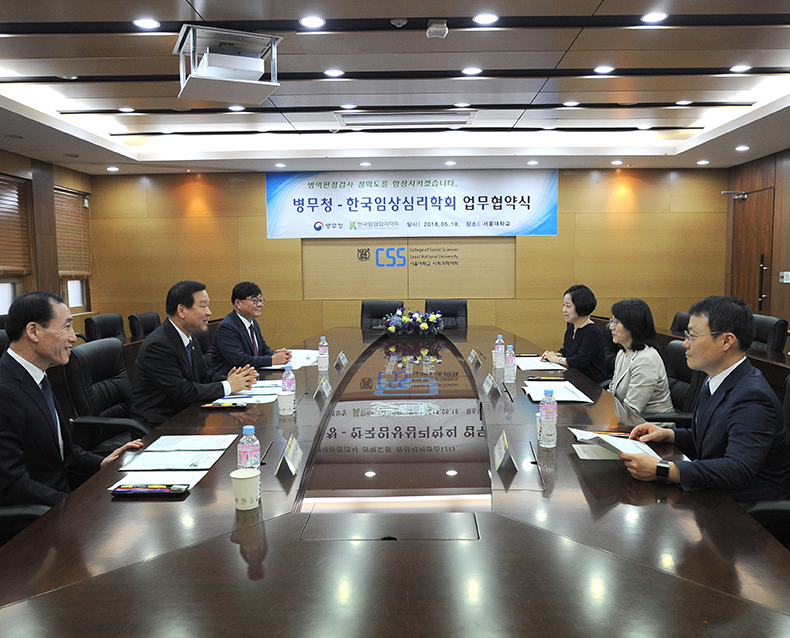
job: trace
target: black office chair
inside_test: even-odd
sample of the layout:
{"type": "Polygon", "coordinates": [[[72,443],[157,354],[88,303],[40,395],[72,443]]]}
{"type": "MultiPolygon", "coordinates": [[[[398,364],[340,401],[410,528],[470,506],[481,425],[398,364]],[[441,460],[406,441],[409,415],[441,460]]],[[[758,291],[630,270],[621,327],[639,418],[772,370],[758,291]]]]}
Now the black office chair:
{"type": "Polygon", "coordinates": [[[0,547],[7,542],[26,527],[50,509],[50,506],[39,504],[14,504],[0,506],[0,547]]]}
{"type": "Polygon", "coordinates": [[[666,365],[668,381],[672,403],[676,413],[646,413],[641,415],[646,421],[655,422],[673,422],[679,427],[690,427],[695,405],[706,375],[700,371],[691,370],[688,366],[685,354],[686,350],[681,340],[673,340],[668,343],[666,349],[666,365]]]}
{"type": "Polygon", "coordinates": [[[213,349],[213,345],[210,330],[206,328],[206,330],[192,334],[192,338],[198,342],[202,351],[207,367],[210,367],[213,349]]]}
{"type": "Polygon", "coordinates": [[[756,331],[755,339],[752,343],[750,349],[772,353],[783,353],[787,337],[788,323],[786,320],[775,317],[755,314],[754,316],[756,331]]]}
{"type": "Polygon", "coordinates": [[[8,348],[9,344],[9,340],[7,334],[7,333],[4,329],[0,329],[0,358],[8,348]]]}
{"type": "Polygon", "coordinates": [[[159,314],[155,312],[145,312],[143,313],[133,314],[128,317],[129,326],[131,335],[131,340],[136,341],[143,340],[161,324],[161,320],[159,314]]]}
{"type": "Polygon", "coordinates": [[[671,332],[678,335],[683,335],[684,331],[688,329],[689,317],[688,312],[681,311],[676,313],[673,319],[670,329],[671,332]]]}
{"type": "Polygon", "coordinates": [[[363,300],[361,306],[361,328],[364,330],[384,330],[384,317],[397,311],[398,309],[403,307],[403,301],[367,300],[363,300]]]}
{"type": "Polygon", "coordinates": [[[425,313],[440,311],[442,316],[444,329],[465,329],[468,327],[467,304],[467,300],[463,299],[426,299],[425,308],[425,313]]]}
{"type": "MultiPolygon", "coordinates": [[[[767,530],[781,543],[790,550],[790,500],[777,501],[772,500],[742,504],[745,509],[767,530]]],[[[790,451],[790,374],[784,382],[783,408],[786,442],[790,451]]]]}
{"type": "Polygon", "coordinates": [[[123,346],[119,340],[114,338],[106,338],[73,346],[68,363],[64,367],[66,386],[75,417],[71,420],[73,441],[84,448],[105,456],[128,441],[146,435],[151,430],[129,417],[132,398],[132,387],[127,371],[123,346]]]}
{"type": "Polygon", "coordinates": [[[600,383],[601,387],[608,388],[613,378],[617,354],[620,349],[618,345],[614,343],[609,323],[607,323],[603,330],[605,357],[605,368],[607,379],[600,383]]]}
{"type": "Polygon", "coordinates": [[[122,316],[118,313],[108,313],[85,318],[85,331],[86,341],[90,342],[101,339],[111,337],[119,340],[122,344],[126,342],[127,337],[125,331],[122,316]]]}

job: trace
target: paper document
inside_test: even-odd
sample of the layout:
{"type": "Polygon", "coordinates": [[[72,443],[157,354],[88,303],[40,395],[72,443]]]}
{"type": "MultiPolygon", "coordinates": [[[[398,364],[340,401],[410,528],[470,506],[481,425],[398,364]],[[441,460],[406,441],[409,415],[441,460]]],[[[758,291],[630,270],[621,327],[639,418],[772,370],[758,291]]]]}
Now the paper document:
{"type": "Polygon", "coordinates": [[[568,427],[568,429],[576,436],[577,440],[596,444],[616,453],[640,454],[644,453],[659,459],[661,458],[648,444],[635,440],[603,434],[600,434],[568,427]]]}
{"type": "Polygon", "coordinates": [[[578,444],[573,444],[572,446],[578,457],[583,460],[619,460],[619,454],[598,445],[578,444]]]}
{"type": "Polygon", "coordinates": [[[212,403],[237,404],[263,404],[273,402],[277,400],[277,396],[275,392],[260,392],[246,391],[246,394],[235,395],[237,394],[221,397],[212,403]]]}
{"type": "Polygon", "coordinates": [[[562,365],[550,362],[551,361],[541,361],[539,357],[516,357],[516,363],[519,369],[523,371],[555,370],[560,370],[564,371],[565,369],[562,365]]]}
{"type": "Polygon", "coordinates": [[[188,485],[190,490],[206,475],[207,471],[156,471],[146,472],[136,472],[127,475],[115,484],[108,488],[108,491],[112,491],[119,486],[131,484],[138,485],[188,485]]]}
{"type": "Polygon", "coordinates": [[[593,401],[568,381],[529,381],[525,383],[524,390],[534,402],[539,402],[543,398],[545,389],[552,389],[555,400],[559,402],[568,401],[589,403],[593,403],[593,401]]]}
{"type": "Polygon", "coordinates": [[[287,364],[273,365],[263,369],[270,370],[280,370],[285,368],[285,365],[290,365],[294,371],[307,366],[317,365],[318,350],[294,349],[290,351],[293,359],[287,364]]]}
{"type": "Polygon", "coordinates": [[[189,435],[185,436],[173,435],[168,435],[162,436],[146,448],[146,451],[177,451],[200,450],[223,450],[228,448],[237,437],[234,433],[225,435],[189,435]]]}
{"type": "Polygon", "coordinates": [[[144,451],[138,454],[121,468],[122,471],[151,470],[209,470],[223,454],[226,450],[210,450],[208,451],[144,451]]]}

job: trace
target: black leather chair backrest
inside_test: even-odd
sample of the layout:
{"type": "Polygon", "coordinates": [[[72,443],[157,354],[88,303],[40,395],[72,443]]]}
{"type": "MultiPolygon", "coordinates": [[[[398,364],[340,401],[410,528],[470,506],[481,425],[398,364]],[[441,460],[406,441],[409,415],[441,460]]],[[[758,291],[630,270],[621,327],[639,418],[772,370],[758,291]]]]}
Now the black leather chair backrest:
{"type": "Polygon", "coordinates": [[[126,342],[126,336],[122,316],[118,313],[108,313],[85,318],[85,330],[86,340],[89,342],[100,339],[112,337],[120,341],[122,344],[126,342]]]}
{"type": "Polygon", "coordinates": [[[751,349],[770,352],[783,353],[787,337],[788,323],[786,320],[775,317],[754,314],[756,333],[755,339],[751,345],[751,349]]]}
{"type": "Polygon", "coordinates": [[[443,322],[444,329],[454,329],[459,328],[464,329],[468,328],[467,304],[467,300],[463,299],[426,299],[425,306],[425,313],[430,312],[441,311],[443,322]]]}
{"type": "Polygon", "coordinates": [[[676,411],[687,413],[693,412],[694,407],[705,377],[704,373],[689,369],[685,355],[686,350],[681,340],[673,340],[668,343],[666,348],[667,364],[667,374],[672,402],[676,411]]]}
{"type": "Polygon", "coordinates": [[[128,319],[132,341],[136,341],[143,340],[161,324],[161,320],[159,314],[155,312],[145,312],[130,315],[128,319]]]}
{"type": "Polygon", "coordinates": [[[677,334],[682,334],[688,328],[689,318],[689,313],[682,311],[676,313],[671,324],[670,331],[677,334]]]}
{"type": "Polygon", "coordinates": [[[206,328],[206,330],[192,334],[192,338],[199,343],[207,366],[210,366],[213,347],[210,330],[206,328]]]}
{"type": "Polygon", "coordinates": [[[95,416],[119,418],[129,418],[132,396],[132,387],[127,371],[123,344],[117,338],[106,338],[77,345],[72,348],[68,363],[64,367],[64,371],[68,393],[76,416],[95,416]]]}
{"type": "Polygon", "coordinates": [[[783,405],[784,423],[786,435],[786,443],[790,449],[790,375],[788,375],[784,384],[783,405]]]}
{"type": "Polygon", "coordinates": [[[8,348],[9,342],[7,334],[4,329],[0,329],[0,356],[2,356],[8,348]]]}
{"type": "Polygon", "coordinates": [[[384,329],[383,319],[385,316],[393,313],[403,306],[403,301],[375,300],[363,300],[361,308],[361,329],[384,329]]]}

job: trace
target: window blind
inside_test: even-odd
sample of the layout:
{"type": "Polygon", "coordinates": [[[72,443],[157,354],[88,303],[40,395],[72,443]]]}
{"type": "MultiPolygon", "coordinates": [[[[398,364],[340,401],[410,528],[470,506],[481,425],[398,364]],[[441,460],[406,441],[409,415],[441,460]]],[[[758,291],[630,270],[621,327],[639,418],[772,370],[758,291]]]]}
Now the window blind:
{"type": "Polygon", "coordinates": [[[80,277],[89,275],[88,216],[88,209],[84,205],[84,194],[60,188],[55,188],[55,207],[58,262],[59,277],[80,277]]]}
{"type": "Polygon", "coordinates": [[[30,202],[28,182],[0,174],[0,275],[26,275],[31,273],[30,220],[29,208],[30,202]]]}

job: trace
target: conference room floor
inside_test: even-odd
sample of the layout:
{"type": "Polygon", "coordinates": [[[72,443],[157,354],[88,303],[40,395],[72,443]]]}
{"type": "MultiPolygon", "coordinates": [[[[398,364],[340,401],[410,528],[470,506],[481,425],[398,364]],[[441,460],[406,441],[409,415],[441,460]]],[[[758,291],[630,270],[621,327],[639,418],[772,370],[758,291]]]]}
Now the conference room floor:
{"type": "MultiPolygon", "coordinates": [[[[358,328],[335,328],[328,333],[333,360],[342,349],[350,364],[331,368],[325,376],[335,391],[327,402],[314,395],[321,376],[314,366],[297,371],[297,417],[279,417],[275,404],[251,405],[247,410],[212,412],[189,408],[151,434],[147,443],[164,434],[239,434],[243,424],[254,423],[264,451],[261,507],[247,512],[235,511],[228,473],[236,467],[235,443],[187,496],[115,498],[106,489],[119,479],[118,464],[106,468],[0,550],[0,636],[610,636],[789,635],[790,631],[790,554],[724,493],[713,491],[682,492],[681,488],[631,480],[620,461],[580,461],[571,445],[576,441],[565,425],[594,429],[626,429],[609,394],[574,370],[564,374],[594,402],[560,404],[557,449],[545,450],[536,445],[535,405],[520,388],[528,373],[519,371],[516,384],[501,384],[502,394],[483,392],[494,336],[500,332],[520,352],[537,352],[537,345],[489,325],[425,344],[421,362],[405,343],[364,337],[358,328]],[[347,419],[366,402],[374,409],[433,402],[451,416],[441,416],[442,441],[389,440],[396,417],[362,429],[358,449],[341,441],[347,419]],[[519,469],[498,472],[486,458],[491,482],[480,490],[478,438],[490,458],[504,430],[519,469]],[[348,467],[369,465],[382,472],[406,459],[397,473],[409,490],[391,481],[370,493],[346,475],[348,467]],[[457,494],[473,494],[474,506],[449,507],[441,500],[449,494],[443,467],[456,462],[469,465],[472,478],[457,494]],[[274,476],[274,467],[292,433],[306,453],[297,477],[274,476]],[[464,361],[474,347],[483,363],[476,371],[464,361]],[[401,504],[388,512],[388,498],[401,504]],[[337,478],[337,493],[326,481],[337,478]]],[[[656,448],[666,459],[676,453],[670,445],[656,448]]],[[[317,338],[295,347],[316,348],[317,338]]]]}

